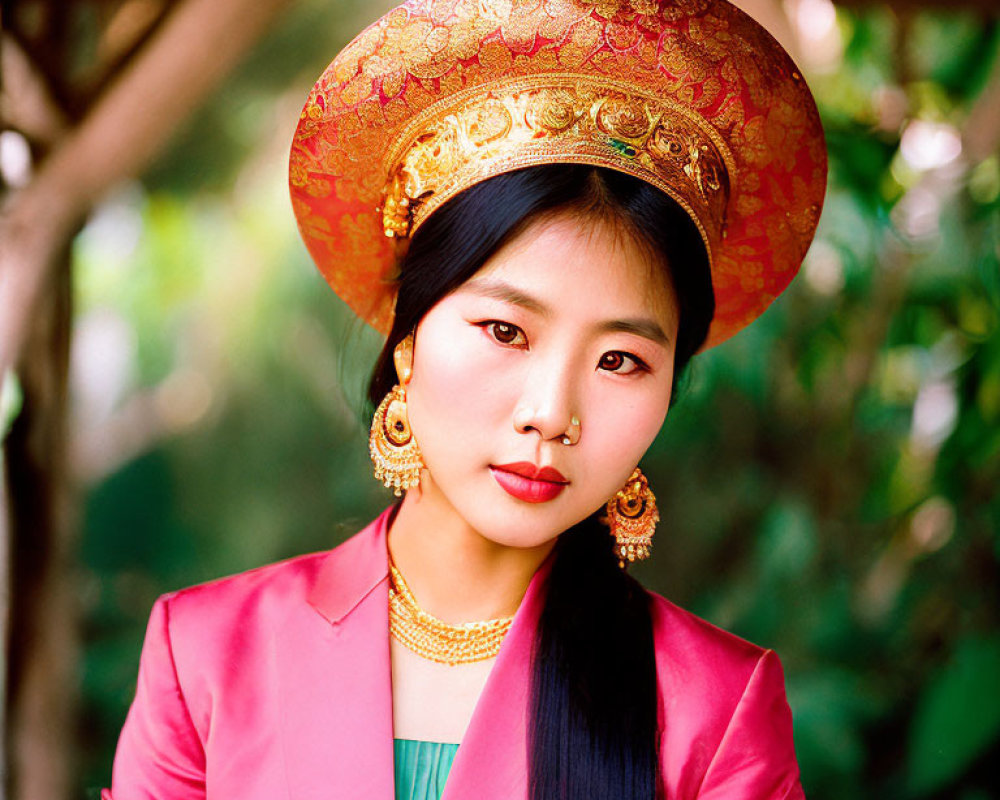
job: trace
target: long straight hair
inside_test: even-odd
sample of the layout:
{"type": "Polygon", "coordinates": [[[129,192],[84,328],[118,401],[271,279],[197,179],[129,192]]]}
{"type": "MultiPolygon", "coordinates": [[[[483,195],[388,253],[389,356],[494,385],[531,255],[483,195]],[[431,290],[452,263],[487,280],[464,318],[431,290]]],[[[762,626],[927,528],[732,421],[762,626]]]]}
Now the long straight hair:
{"type": "MultiPolygon", "coordinates": [[[[612,540],[596,513],[559,535],[533,651],[529,722],[529,795],[532,800],[582,800],[586,799],[653,800],[658,796],[657,688],[652,628],[647,593],[617,563],[612,540]]],[[[395,347],[437,302],[471,278],[497,250],[541,217],[561,212],[576,215],[582,223],[598,220],[614,224],[645,246],[673,288],[678,302],[679,320],[674,370],[675,386],[690,358],[704,342],[715,307],[706,252],[694,223],[671,198],[639,179],[607,169],[577,165],[549,165],[506,173],[467,189],[435,212],[415,234],[401,266],[395,320],[368,387],[373,408],[395,384],[392,354],[395,347]]]]}

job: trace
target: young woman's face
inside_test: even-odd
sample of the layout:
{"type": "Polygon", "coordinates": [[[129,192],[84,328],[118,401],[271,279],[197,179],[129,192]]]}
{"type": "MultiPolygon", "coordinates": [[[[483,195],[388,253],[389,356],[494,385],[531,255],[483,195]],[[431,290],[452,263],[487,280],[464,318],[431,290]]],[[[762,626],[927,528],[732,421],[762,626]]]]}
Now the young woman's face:
{"type": "Polygon", "coordinates": [[[628,235],[608,224],[562,215],[533,226],[495,254],[474,277],[434,306],[421,321],[416,331],[412,379],[407,387],[409,421],[427,467],[420,488],[427,500],[450,505],[477,533],[501,545],[523,547],[543,545],[599,508],[622,486],[662,426],[670,399],[678,315],[676,299],[662,268],[652,263],[648,252],[628,235]],[[546,469],[535,481],[531,474],[546,469]]]}

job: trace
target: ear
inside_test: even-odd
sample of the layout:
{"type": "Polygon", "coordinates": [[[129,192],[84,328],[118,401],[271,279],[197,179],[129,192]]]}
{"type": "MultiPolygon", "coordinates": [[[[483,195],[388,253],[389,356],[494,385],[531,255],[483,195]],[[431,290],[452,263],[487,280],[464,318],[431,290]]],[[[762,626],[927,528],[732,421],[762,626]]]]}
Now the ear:
{"type": "Polygon", "coordinates": [[[413,354],[414,334],[411,332],[394,347],[393,356],[394,364],[399,382],[404,386],[408,384],[412,376],[413,354]]]}

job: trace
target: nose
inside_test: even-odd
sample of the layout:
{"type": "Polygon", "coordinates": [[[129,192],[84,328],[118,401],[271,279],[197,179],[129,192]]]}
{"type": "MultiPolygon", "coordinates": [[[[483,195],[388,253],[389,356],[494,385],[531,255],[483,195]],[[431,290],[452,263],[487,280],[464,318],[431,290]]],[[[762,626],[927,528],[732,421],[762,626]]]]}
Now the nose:
{"type": "Polygon", "coordinates": [[[537,433],[542,440],[560,440],[571,427],[579,409],[575,408],[577,389],[569,359],[557,364],[550,362],[540,365],[526,375],[524,386],[513,416],[514,429],[520,433],[537,433]]]}

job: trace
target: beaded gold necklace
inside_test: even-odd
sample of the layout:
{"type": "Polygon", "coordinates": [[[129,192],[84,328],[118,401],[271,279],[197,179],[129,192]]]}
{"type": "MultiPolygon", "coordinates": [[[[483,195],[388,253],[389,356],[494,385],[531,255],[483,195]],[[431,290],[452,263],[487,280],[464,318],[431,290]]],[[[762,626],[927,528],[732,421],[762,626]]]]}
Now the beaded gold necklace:
{"type": "Polygon", "coordinates": [[[390,563],[389,610],[391,636],[418,656],[434,662],[455,665],[479,662],[496,656],[512,623],[513,617],[507,617],[461,624],[446,623],[421,609],[397,568],[390,563]]]}

